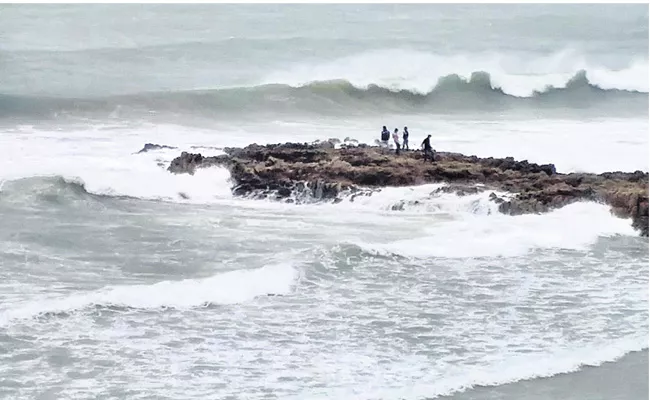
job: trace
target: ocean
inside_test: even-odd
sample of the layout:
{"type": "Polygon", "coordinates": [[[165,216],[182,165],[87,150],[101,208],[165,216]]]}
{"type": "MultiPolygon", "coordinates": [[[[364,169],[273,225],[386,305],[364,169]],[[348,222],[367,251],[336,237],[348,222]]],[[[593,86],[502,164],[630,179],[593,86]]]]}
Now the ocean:
{"type": "Polygon", "coordinates": [[[648,399],[648,241],[632,229],[630,221],[613,217],[606,205],[580,202],[543,215],[501,215],[486,193],[464,196],[431,193],[442,184],[385,189],[361,200],[299,205],[232,197],[229,171],[219,168],[202,169],[192,176],[170,174],[165,167],[183,151],[220,155],[224,147],[348,138],[372,145],[385,124],[389,129],[409,127],[413,146],[431,133],[435,150],[556,164],[558,172],[648,171],[648,5],[469,5],[84,4],[2,4],[0,14],[0,399],[440,399],[629,400],[648,399]],[[147,142],[175,147],[138,153],[147,142]]]}

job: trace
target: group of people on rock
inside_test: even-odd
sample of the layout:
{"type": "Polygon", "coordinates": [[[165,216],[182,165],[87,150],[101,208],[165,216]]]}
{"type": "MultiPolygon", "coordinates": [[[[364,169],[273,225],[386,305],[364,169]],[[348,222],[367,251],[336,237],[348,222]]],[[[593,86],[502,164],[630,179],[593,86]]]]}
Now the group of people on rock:
{"type": "MultiPolygon", "coordinates": [[[[396,150],[396,154],[399,155],[401,149],[410,150],[409,145],[409,134],[408,129],[405,125],[402,135],[402,142],[400,145],[399,136],[399,129],[395,128],[393,133],[392,138],[394,142],[396,150]]],[[[431,135],[428,135],[424,140],[421,145],[424,155],[424,160],[430,159],[433,163],[434,159],[434,154],[430,142],[431,135]]],[[[389,147],[390,133],[386,126],[383,126],[383,129],[381,133],[381,142],[384,147],[389,147]]]]}

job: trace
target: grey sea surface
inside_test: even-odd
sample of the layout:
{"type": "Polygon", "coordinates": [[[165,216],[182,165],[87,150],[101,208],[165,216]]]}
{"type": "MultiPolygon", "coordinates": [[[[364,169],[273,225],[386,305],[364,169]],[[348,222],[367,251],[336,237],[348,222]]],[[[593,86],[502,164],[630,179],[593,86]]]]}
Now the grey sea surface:
{"type": "Polygon", "coordinates": [[[164,169],[182,150],[217,155],[227,146],[350,137],[372,144],[383,126],[410,128],[415,145],[430,131],[437,150],[555,163],[562,172],[648,171],[648,7],[644,5],[293,5],[18,4],[0,6],[0,286],[0,399],[533,399],[635,400],[648,398],[648,241],[599,203],[577,203],[543,215],[508,216],[500,214],[486,193],[462,197],[434,192],[441,184],[385,189],[368,197],[302,205],[232,197],[229,171],[216,168],[190,175],[171,175],[164,169]],[[137,154],[146,142],[176,147],[137,154]]]}

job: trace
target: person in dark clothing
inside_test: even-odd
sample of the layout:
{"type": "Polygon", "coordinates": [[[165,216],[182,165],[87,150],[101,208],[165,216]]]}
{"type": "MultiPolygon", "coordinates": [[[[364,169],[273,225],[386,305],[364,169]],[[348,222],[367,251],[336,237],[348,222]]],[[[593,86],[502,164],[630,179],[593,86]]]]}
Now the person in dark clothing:
{"type": "Polygon", "coordinates": [[[431,135],[428,135],[426,139],[423,141],[421,146],[424,152],[424,158],[425,162],[429,157],[433,163],[435,161],[434,156],[434,155],[430,142],[431,135]]]}
{"type": "Polygon", "coordinates": [[[403,135],[403,139],[402,148],[406,150],[409,150],[408,140],[409,136],[408,128],[406,127],[404,127],[403,135]]]}
{"type": "Polygon", "coordinates": [[[386,126],[383,126],[383,129],[381,133],[381,140],[382,144],[388,147],[388,142],[390,138],[390,133],[387,129],[386,126]]]}

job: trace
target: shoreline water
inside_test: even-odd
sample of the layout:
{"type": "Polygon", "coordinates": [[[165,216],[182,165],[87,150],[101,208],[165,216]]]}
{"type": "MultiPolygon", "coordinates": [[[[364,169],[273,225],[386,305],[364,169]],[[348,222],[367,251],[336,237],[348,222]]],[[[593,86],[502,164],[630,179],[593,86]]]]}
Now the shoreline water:
{"type": "Polygon", "coordinates": [[[515,398],[525,393],[526,398],[532,400],[552,400],[561,398],[567,400],[580,400],[587,397],[592,400],[635,399],[645,399],[648,395],[648,348],[641,351],[628,353],[616,361],[607,362],[595,367],[588,366],[582,368],[578,371],[558,374],[550,377],[525,380],[498,386],[473,388],[466,391],[448,396],[442,396],[430,398],[438,400],[490,400],[515,398]]]}

